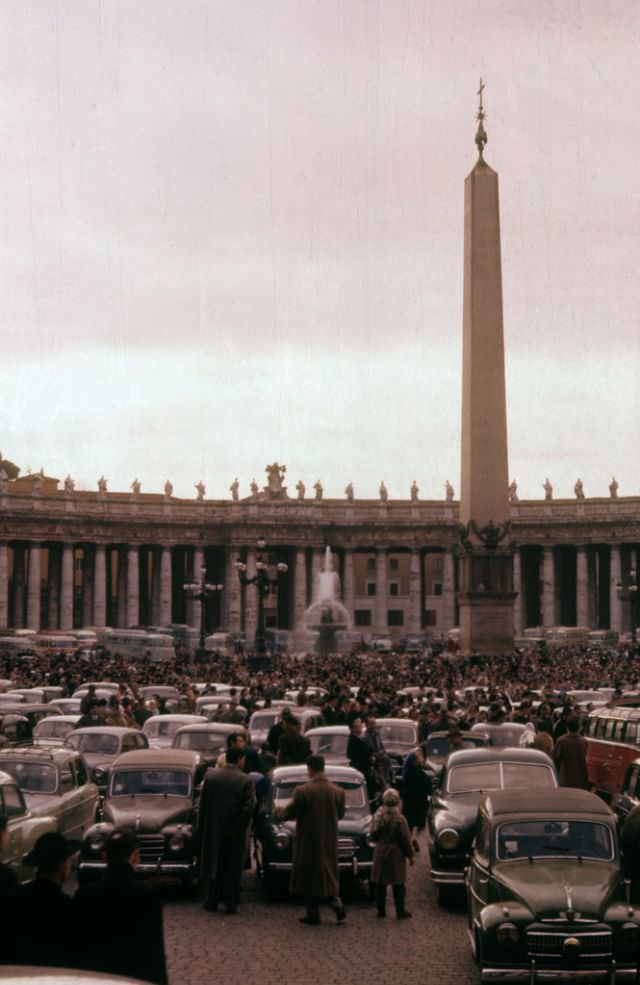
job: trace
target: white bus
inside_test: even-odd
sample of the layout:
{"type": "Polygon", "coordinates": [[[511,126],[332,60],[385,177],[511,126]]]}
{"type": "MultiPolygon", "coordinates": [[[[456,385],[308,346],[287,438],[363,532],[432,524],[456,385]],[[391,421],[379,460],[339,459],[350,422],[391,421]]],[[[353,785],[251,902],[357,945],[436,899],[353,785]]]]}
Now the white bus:
{"type": "Polygon", "coordinates": [[[106,634],[105,647],[112,654],[118,654],[138,659],[147,659],[153,662],[166,662],[175,660],[175,649],[172,637],[164,634],[150,633],[144,630],[117,629],[113,628],[106,634]]]}
{"type": "Polygon", "coordinates": [[[75,635],[60,633],[39,633],[34,637],[33,642],[36,652],[40,655],[44,656],[50,653],[61,652],[66,654],[71,653],[78,648],[78,642],[75,635]]]}

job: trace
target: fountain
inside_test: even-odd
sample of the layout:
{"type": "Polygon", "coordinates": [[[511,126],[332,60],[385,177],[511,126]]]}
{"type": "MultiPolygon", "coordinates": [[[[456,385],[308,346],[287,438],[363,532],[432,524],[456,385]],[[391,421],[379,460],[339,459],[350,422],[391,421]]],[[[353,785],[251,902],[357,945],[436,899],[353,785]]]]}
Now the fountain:
{"type": "Polygon", "coordinates": [[[333,557],[330,547],[326,546],[323,564],[313,587],[313,601],[304,613],[304,629],[315,638],[315,648],[323,655],[341,650],[348,646],[348,630],[350,623],[349,613],[339,600],[340,594],[340,579],[334,568],[333,557]]]}

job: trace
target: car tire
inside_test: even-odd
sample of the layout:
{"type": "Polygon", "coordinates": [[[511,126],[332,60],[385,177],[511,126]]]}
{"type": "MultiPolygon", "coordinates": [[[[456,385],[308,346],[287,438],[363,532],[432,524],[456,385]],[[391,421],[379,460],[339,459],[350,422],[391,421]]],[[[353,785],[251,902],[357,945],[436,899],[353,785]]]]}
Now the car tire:
{"type": "Polygon", "coordinates": [[[267,900],[271,902],[277,902],[281,900],[285,894],[286,885],[282,876],[265,867],[263,874],[264,889],[267,900]]]}

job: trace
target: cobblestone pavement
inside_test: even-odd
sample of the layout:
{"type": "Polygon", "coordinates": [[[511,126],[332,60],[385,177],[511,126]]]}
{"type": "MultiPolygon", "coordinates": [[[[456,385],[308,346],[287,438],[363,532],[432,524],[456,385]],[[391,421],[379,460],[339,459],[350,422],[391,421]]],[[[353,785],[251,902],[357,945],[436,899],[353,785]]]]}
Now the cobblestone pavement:
{"type": "Polygon", "coordinates": [[[368,985],[477,985],[479,978],[468,947],[463,901],[441,908],[427,873],[426,846],[421,838],[422,849],[410,871],[406,904],[413,914],[412,920],[396,921],[389,889],[386,920],[377,919],[375,905],[359,897],[347,902],[347,921],[338,927],[330,909],[323,909],[321,927],[301,926],[297,920],[304,910],[297,900],[267,904],[254,872],[245,873],[239,914],[232,916],[204,911],[199,902],[188,900],[169,901],[165,908],[165,942],[171,985],[210,985],[214,981],[252,985],[287,985],[291,982],[302,982],[306,985],[353,985],[362,981],[368,985]]]}

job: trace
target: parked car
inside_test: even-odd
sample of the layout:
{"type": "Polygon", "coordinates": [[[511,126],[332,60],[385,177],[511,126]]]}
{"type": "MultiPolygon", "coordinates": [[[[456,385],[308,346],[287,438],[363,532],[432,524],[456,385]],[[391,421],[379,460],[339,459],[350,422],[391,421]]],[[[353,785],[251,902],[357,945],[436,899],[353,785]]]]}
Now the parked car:
{"type": "Polygon", "coordinates": [[[48,716],[40,720],[33,729],[33,743],[38,746],[59,747],[63,746],[67,737],[75,728],[81,716],[78,714],[73,715],[56,715],[48,716]]]}
{"type": "Polygon", "coordinates": [[[259,747],[266,742],[270,730],[280,718],[284,707],[289,707],[295,715],[295,706],[294,702],[274,702],[267,708],[262,708],[253,712],[249,720],[248,726],[251,743],[259,747]]]}
{"type": "Polygon", "coordinates": [[[173,738],[178,729],[186,725],[202,723],[208,721],[203,715],[179,714],[166,714],[162,715],[155,715],[146,720],[142,728],[142,733],[147,740],[150,748],[170,748],[173,742],[173,738]]]}
{"type": "Polygon", "coordinates": [[[636,981],[640,932],[640,910],[628,904],[621,870],[615,818],[608,807],[594,793],[563,788],[506,790],[487,794],[480,805],[477,832],[466,879],[469,933],[483,982],[592,981],[636,981]]]}
{"type": "Polygon", "coordinates": [[[378,718],[377,723],[377,730],[385,750],[391,761],[394,785],[399,785],[401,780],[403,763],[405,758],[418,744],[418,723],[412,719],[398,718],[378,718]]]}
{"type": "MultiPolygon", "coordinates": [[[[429,734],[427,739],[422,745],[425,756],[425,771],[428,775],[433,788],[439,785],[443,769],[450,752],[449,731],[434,731],[429,734]]],[[[483,748],[489,744],[487,739],[483,734],[464,731],[461,735],[461,749],[483,748]]]]}
{"type": "Polygon", "coordinates": [[[65,741],[65,747],[73,749],[82,755],[90,772],[92,780],[98,787],[103,796],[107,787],[110,767],[116,758],[123,753],[148,747],[148,740],[139,730],[127,727],[105,726],[100,725],[76,729],[68,735],[65,741]]]}
{"type": "Polygon", "coordinates": [[[36,813],[29,809],[24,797],[13,776],[4,770],[0,770],[0,810],[7,818],[7,838],[0,857],[2,862],[9,865],[14,871],[20,883],[34,877],[34,870],[24,865],[23,857],[30,852],[38,838],[46,832],[58,830],[58,823],[55,817],[36,813]]]}
{"type": "Polygon", "coordinates": [[[620,794],[615,797],[612,803],[612,808],[618,819],[620,826],[623,826],[630,812],[640,804],[640,758],[637,758],[631,762],[626,771],[620,794]]]}
{"type": "Polygon", "coordinates": [[[203,760],[207,765],[214,764],[222,753],[226,751],[228,736],[240,734],[247,738],[247,730],[241,725],[207,722],[183,726],[176,731],[173,738],[173,748],[180,749],[186,749],[198,752],[203,760]]]}
{"type": "Polygon", "coordinates": [[[0,769],[12,777],[22,793],[28,810],[35,817],[53,817],[61,834],[68,840],[79,840],[94,822],[99,798],[98,787],[90,781],[86,765],[79,754],[69,749],[42,749],[33,747],[0,751],[0,769]]]}
{"type": "Polygon", "coordinates": [[[198,865],[197,810],[203,776],[206,767],[198,753],[189,750],[168,748],[140,750],[123,754],[112,765],[107,792],[103,807],[103,820],[91,827],[84,837],[78,868],[78,879],[82,883],[99,877],[105,870],[104,846],[114,828],[130,827],[137,833],[140,856],[137,872],[143,875],[160,874],[178,877],[187,888],[196,882],[198,865]]]}
{"type": "MultiPolygon", "coordinates": [[[[308,780],[306,766],[286,766],[275,769],[268,780],[263,802],[258,814],[255,831],[256,847],[256,864],[259,877],[263,879],[267,898],[276,899],[285,891],[292,868],[292,845],[295,832],[295,821],[280,822],[274,818],[274,808],[286,805],[292,797],[294,789],[308,780]]],[[[370,841],[371,809],[365,780],[361,773],[349,767],[328,765],[325,772],[328,779],[345,790],[346,802],[345,817],[339,821],[338,844],[338,865],[340,873],[368,879],[372,871],[373,847],[370,841]]]]}
{"type": "Polygon", "coordinates": [[[485,793],[494,790],[527,788],[537,791],[557,787],[557,778],[553,764],[545,753],[532,749],[486,749],[461,750],[450,754],[443,773],[440,789],[431,797],[427,822],[431,877],[438,888],[438,896],[443,899],[449,887],[461,887],[464,882],[464,872],[475,830],[479,803],[485,793]]]}
{"type": "Polygon", "coordinates": [[[350,729],[344,725],[333,725],[320,727],[308,730],[306,736],[310,743],[313,754],[322,755],[326,763],[337,765],[349,766],[347,751],[350,729]]]}
{"type": "Polygon", "coordinates": [[[518,747],[523,734],[526,728],[524,724],[509,722],[502,723],[477,723],[472,726],[470,730],[472,734],[479,734],[486,737],[489,746],[507,748],[514,748],[518,747]]]}
{"type": "Polygon", "coordinates": [[[62,715],[81,715],[81,699],[75,698],[57,698],[49,702],[50,706],[57,709],[62,715]]]}

